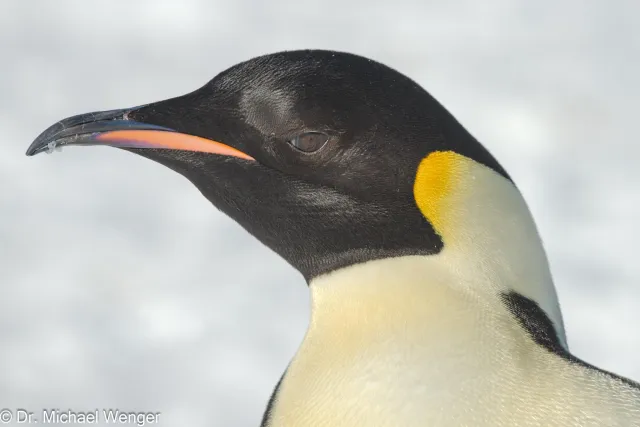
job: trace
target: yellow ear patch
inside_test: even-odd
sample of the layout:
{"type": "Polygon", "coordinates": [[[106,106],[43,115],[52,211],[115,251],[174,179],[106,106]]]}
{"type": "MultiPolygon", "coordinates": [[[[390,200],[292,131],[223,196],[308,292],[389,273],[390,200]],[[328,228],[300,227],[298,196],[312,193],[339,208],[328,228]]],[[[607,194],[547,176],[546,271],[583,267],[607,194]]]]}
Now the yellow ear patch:
{"type": "Polygon", "coordinates": [[[418,167],[414,185],[414,198],[419,209],[434,227],[436,232],[443,238],[447,225],[447,220],[450,216],[454,201],[452,200],[451,195],[457,188],[469,166],[467,158],[452,151],[437,151],[431,153],[421,161],[418,167]]]}

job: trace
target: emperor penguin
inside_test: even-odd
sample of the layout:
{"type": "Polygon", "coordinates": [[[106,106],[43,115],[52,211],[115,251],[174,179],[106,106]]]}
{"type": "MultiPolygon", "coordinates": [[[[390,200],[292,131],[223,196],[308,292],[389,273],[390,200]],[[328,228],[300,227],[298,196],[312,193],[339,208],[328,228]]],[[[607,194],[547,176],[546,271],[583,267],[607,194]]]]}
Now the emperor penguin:
{"type": "Polygon", "coordinates": [[[523,197],[505,169],[443,106],[413,80],[381,63],[350,53],[300,49],[261,56],[232,66],[192,93],[136,107],[83,114],[61,120],[40,134],[26,152],[29,156],[64,145],[105,145],[120,148],[164,165],[187,178],[213,204],[299,271],[308,283],[313,303],[308,331],[272,395],[262,421],[262,427],[373,427],[640,426],[640,384],[588,364],[569,352],[556,293],[541,240],[523,197]]]}

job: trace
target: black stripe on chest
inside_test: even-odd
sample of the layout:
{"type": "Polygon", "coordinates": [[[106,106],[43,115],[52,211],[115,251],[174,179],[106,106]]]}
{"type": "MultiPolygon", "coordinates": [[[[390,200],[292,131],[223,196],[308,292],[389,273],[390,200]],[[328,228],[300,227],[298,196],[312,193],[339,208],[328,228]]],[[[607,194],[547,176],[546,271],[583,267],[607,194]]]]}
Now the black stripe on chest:
{"type": "Polygon", "coordinates": [[[536,344],[541,346],[552,353],[570,362],[591,370],[597,371],[621,382],[633,388],[640,389],[640,384],[628,379],[596,367],[576,357],[563,347],[551,320],[536,302],[516,292],[511,292],[502,294],[502,299],[510,311],[517,319],[519,323],[527,332],[536,344]]]}

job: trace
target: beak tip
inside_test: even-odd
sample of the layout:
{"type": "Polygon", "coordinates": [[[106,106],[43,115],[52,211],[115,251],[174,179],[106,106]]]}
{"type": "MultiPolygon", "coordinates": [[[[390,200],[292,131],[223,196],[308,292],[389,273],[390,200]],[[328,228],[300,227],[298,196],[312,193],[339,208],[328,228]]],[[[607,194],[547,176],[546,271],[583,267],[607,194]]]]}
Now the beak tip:
{"type": "Polygon", "coordinates": [[[37,154],[37,147],[32,144],[26,151],[25,155],[29,157],[31,157],[37,154]]]}
{"type": "Polygon", "coordinates": [[[26,156],[31,157],[45,151],[47,144],[43,145],[43,141],[39,138],[38,138],[27,148],[26,153],[25,151],[26,156]]]}

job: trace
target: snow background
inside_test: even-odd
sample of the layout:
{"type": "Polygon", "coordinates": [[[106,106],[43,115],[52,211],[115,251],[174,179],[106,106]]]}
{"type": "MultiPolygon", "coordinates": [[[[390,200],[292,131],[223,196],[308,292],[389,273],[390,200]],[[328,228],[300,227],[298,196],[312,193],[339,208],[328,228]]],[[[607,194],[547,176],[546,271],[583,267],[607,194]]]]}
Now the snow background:
{"type": "Polygon", "coordinates": [[[68,148],[61,154],[28,158],[23,153],[37,134],[59,119],[78,113],[137,105],[190,92],[232,64],[263,53],[296,48],[330,48],[362,54],[381,61],[414,78],[446,106],[494,154],[515,179],[533,211],[550,257],[572,350],[579,358],[640,381],[640,298],[638,250],[640,206],[637,128],[640,64],[639,2],[633,1],[524,0],[452,1],[369,1],[365,3],[329,0],[307,2],[234,0],[128,1],[36,1],[0,0],[0,406],[40,411],[42,407],[77,410],[114,407],[124,410],[161,411],[161,426],[257,426],[274,385],[301,341],[309,315],[308,291],[300,275],[214,208],[184,178],[152,162],[118,150],[106,148],[68,148]]]}

